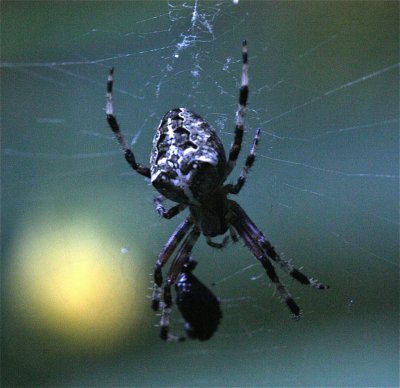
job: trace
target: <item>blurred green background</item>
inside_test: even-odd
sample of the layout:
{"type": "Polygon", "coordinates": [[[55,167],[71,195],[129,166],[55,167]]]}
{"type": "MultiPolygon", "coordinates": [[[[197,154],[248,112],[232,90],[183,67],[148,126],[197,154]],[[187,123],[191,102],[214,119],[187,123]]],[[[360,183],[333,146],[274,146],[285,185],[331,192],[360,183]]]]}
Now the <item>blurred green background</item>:
{"type": "MultiPolygon", "coordinates": [[[[42,2],[1,1],[1,243],[2,289],[1,372],[2,386],[397,386],[399,382],[399,223],[398,203],[399,165],[398,96],[399,76],[398,1],[341,2],[337,1],[271,1],[105,2],[42,2]],[[183,216],[161,221],[151,205],[155,190],[128,167],[105,121],[105,84],[109,67],[115,66],[115,107],[123,132],[131,143],[138,160],[147,165],[154,131],[166,110],[181,105],[197,111],[215,127],[227,148],[232,142],[240,76],[240,49],[243,38],[248,39],[250,64],[250,93],[244,147],[238,166],[242,165],[256,127],[263,130],[256,163],[238,200],[276,248],[305,272],[332,286],[324,293],[306,288],[281,275],[305,313],[299,322],[293,322],[273,292],[260,265],[240,243],[217,252],[200,240],[192,254],[199,263],[195,274],[220,297],[224,317],[217,333],[208,342],[163,343],[158,337],[158,317],[150,309],[151,272],[158,253],[183,216]]],[[[183,332],[183,321],[175,310],[172,322],[174,332],[183,332]]]]}

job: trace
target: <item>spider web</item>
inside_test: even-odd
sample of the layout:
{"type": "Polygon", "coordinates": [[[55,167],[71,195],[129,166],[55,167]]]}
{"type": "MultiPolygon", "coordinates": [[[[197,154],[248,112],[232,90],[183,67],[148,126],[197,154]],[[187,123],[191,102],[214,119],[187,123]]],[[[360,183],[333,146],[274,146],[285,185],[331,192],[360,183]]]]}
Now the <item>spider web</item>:
{"type": "MultiPolygon", "coordinates": [[[[47,2],[2,2],[2,259],[6,268],[1,296],[5,303],[2,340],[5,384],[162,386],[374,385],[391,386],[398,385],[399,239],[398,187],[399,183],[398,40],[398,2],[225,2],[196,0],[184,2],[75,2],[71,4],[47,2]],[[168,221],[159,219],[153,208],[154,189],[127,166],[104,119],[106,77],[110,66],[115,68],[114,100],[116,116],[139,161],[147,165],[154,131],[165,111],[181,105],[199,113],[216,129],[228,150],[232,141],[241,72],[241,40],[249,41],[250,92],[242,154],[229,180],[237,179],[257,127],[262,129],[256,161],[247,182],[237,200],[278,251],[307,274],[331,285],[331,290],[321,292],[309,289],[278,273],[304,311],[301,322],[292,322],[284,306],[274,294],[260,265],[241,243],[216,251],[200,240],[192,254],[199,263],[194,273],[220,298],[224,317],[215,337],[204,343],[165,344],[158,339],[157,319],[148,307],[153,264],[161,248],[185,214],[168,221]],[[130,272],[134,266],[137,299],[143,301],[134,325],[116,343],[86,353],[39,330],[36,315],[16,319],[11,306],[15,297],[12,284],[14,253],[29,228],[41,230],[37,220],[60,231],[61,247],[66,247],[66,231],[82,214],[103,230],[113,244],[99,243],[106,257],[112,260],[117,283],[131,282],[130,272]]],[[[173,311],[172,330],[180,334],[184,327],[177,310],[173,311]]],[[[113,301],[116,309],[134,303],[127,295],[113,301]]],[[[110,299],[100,300],[100,311],[109,314],[110,299]]],[[[87,277],[104,260],[100,258],[87,270],[87,277]]],[[[117,286],[108,278],[109,289],[117,286]]]]}

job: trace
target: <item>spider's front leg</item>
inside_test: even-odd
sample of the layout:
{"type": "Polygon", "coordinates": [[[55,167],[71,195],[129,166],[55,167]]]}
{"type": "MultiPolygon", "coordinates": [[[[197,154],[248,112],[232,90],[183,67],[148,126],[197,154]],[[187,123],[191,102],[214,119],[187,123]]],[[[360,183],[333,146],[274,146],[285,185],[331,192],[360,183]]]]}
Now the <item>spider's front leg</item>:
{"type": "Polygon", "coordinates": [[[137,163],[135,159],[134,154],[128,146],[122,133],[120,130],[119,125],[114,115],[112,98],[113,76],[114,69],[111,67],[109,74],[107,82],[107,92],[106,113],[107,121],[110,127],[118,141],[121,147],[127,161],[133,169],[143,176],[150,178],[150,169],[147,167],[137,163]]]}
{"type": "Polygon", "coordinates": [[[246,181],[249,172],[255,160],[256,155],[256,151],[260,136],[260,129],[258,128],[254,137],[251,150],[246,159],[245,164],[237,181],[235,184],[228,184],[224,186],[224,190],[228,195],[228,193],[233,194],[238,194],[244,185],[246,181]]]}
{"type": "Polygon", "coordinates": [[[241,84],[239,96],[239,104],[236,116],[235,136],[229,153],[228,162],[227,166],[228,174],[231,172],[235,165],[241,149],[241,147],[244,129],[244,118],[247,106],[247,100],[249,92],[248,85],[248,56],[247,43],[245,39],[242,45],[242,65],[241,84]]]}

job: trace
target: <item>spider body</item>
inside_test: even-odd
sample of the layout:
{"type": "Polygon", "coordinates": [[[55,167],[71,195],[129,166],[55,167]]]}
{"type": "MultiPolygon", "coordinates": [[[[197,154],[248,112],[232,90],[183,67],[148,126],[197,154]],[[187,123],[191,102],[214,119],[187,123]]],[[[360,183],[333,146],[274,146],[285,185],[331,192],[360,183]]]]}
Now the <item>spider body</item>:
{"type": "Polygon", "coordinates": [[[150,161],[151,183],[165,197],[171,200],[188,206],[193,217],[200,226],[201,231],[205,236],[214,237],[225,233],[229,227],[225,219],[227,208],[226,194],[222,189],[226,174],[226,157],[223,145],[215,130],[201,117],[195,113],[184,108],[176,108],[166,113],[161,121],[154,137],[150,161]]]}
{"type": "Polygon", "coordinates": [[[251,148],[239,177],[235,184],[225,182],[235,165],[240,152],[244,129],[244,116],[246,111],[248,92],[248,68],[247,45],[244,40],[242,48],[242,75],[234,138],[228,157],[215,130],[199,115],[185,108],[172,109],[164,115],[155,134],[150,159],[150,168],[137,163],[121,132],[113,111],[112,95],[113,69],[110,70],[107,86],[107,103],[106,108],[107,120],[119,143],[127,161],[133,169],[149,179],[160,195],[154,199],[155,208],[161,217],[170,219],[189,207],[189,214],[173,233],[159,254],[154,269],[154,282],[152,298],[152,306],[155,311],[161,309],[160,335],[163,340],[176,341],[183,339],[169,333],[169,322],[172,305],[171,287],[176,283],[177,304],[186,322],[186,327],[189,338],[208,339],[215,331],[220,319],[219,310],[219,303],[214,296],[191,272],[193,268],[190,264],[192,249],[201,235],[205,236],[207,243],[213,248],[224,248],[230,237],[225,235],[222,242],[214,242],[212,238],[225,234],[229,230],[231,239],[235,242],[240,238],[263,267],[281,299],[286,303],[294,319],[299,319],[301,310],[287,289],[280,281],[272,261],[299,282],[317,289],[325,289],[329,287],[305,275],[277,253],[274,248],[238,203],[228,198],[229,194],[238,194],[246,182],[248,173],[254,162],[261,129],[257,129],[251,148]],[[163,280],[162,269],[176,250],[176,254],[165,281],[163,280]],[[168,209],[164,208],[163,203],[166,198],[178,204],[168,209]]]}

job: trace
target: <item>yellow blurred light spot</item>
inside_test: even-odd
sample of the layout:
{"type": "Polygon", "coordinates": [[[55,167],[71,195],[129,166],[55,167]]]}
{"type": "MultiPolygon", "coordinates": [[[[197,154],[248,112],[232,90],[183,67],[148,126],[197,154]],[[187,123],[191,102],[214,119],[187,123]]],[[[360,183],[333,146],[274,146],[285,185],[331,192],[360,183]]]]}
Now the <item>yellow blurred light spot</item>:
{"type": "Polygon", "coordinates": [[[10,267],[9,281],[18,315],[29,325],[51,331],[76,344],[86,347],[108,346],[121,339],[137,325],[143,312],[143,293],[138,294],[143,288],[141,281],[141,274],[137,272],[132,253],[122,255],[118,246],[106,234],[89,222],[82,221],[71,224],[48,224],[44,222],[36,223],[34,228],[23,231],[14,252],[14,264],[10,267]]]}

